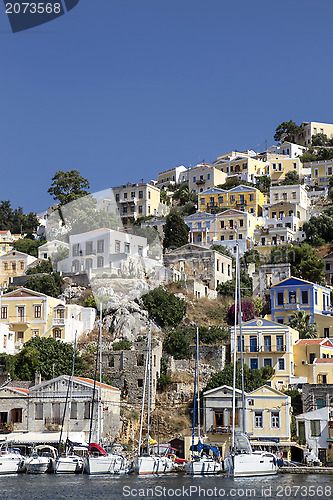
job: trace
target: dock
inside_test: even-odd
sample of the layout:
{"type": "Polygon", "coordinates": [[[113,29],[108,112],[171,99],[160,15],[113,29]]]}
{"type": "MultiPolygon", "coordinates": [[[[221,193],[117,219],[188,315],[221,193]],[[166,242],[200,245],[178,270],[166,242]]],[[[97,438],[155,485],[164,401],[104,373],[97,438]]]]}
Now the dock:
{"type": "Polygon", "coordinates": [[[333,474],[333,467],[313,466],[283,466],[278,469],[279,474],[280,473],[297,474],[333,474]]]}

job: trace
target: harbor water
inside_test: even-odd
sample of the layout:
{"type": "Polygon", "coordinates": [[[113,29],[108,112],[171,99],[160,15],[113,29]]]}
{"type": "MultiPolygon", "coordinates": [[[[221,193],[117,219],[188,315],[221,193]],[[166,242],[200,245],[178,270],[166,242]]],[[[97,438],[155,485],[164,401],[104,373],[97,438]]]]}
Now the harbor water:
{"type": "Polygon", "coordinates": [[[162,476],[117,476],[59,475],[49,474],[33,475],[21,474],[9,476],[0,476],[0,498],[11,500],[65,500],[69,499],[82,500],[146,499],[183,499],[226,498],[230,499],[253,498],[262,499],[266,498],[279,499],[291,498],[302,499],[308,498],[317,499],[333,498],[333,475],[297,474],[278,474],[272,477],[250,478],[240,478],[234,479],[226,476],[198,477],[171,474],[162,476]]]}

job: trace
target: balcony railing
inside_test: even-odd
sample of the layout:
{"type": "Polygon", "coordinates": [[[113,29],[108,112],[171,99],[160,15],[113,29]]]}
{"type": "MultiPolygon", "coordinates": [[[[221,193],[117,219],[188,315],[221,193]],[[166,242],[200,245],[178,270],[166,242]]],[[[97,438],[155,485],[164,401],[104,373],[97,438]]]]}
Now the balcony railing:
{"type": "Polygon", "coordinates": [[[58,417],[46,417],[45,420],[45,425],[62,425],[62,418],[58,417]]]}
{"type": "Polygon", "coordinates": [[[203,179],[198,179],[196,182],[197,185],[202,185],[206,183],[207,182],[203,179]]]}
{"type": "Polygon", "coordinates": [[[230,434],[231,432],[231,426],[212,426],[209,431],[210,432],[214,434],[214,433],[223,434],[230,434]]]}
{"type": "Polygon", "coordinates": [[[65,318],[53,318],[52,321],[52,325],[55,326],[64,326],[65,324],[65,318]]]}
{"type": "MultiPolygon", "coordinates": [[[[243,351],[245,353],[253,353],[257,352],[257,353],[278,352],[285,352],[286,350],[286,345],[282,345],[278,344],[279,345],[274,345],[254,346],[244,346],[243,351]]],[[[240,352],[239,348],[238,350],[237,348],[238,352],[240,352]]]]}

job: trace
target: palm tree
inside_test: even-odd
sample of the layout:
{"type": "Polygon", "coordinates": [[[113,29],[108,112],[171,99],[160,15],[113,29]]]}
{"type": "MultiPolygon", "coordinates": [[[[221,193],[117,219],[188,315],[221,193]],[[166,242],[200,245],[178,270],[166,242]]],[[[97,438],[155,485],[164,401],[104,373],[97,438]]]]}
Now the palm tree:
{"type": "Polygon", "coordinates": [[[315,323],[311,323],[311,315],[304,310],[294,312],[289,322],[289,326],[293,328],[299,332],[300,339],[309,339],[313,338],[318,337],[318,331],[317,327],[315,323]]]}

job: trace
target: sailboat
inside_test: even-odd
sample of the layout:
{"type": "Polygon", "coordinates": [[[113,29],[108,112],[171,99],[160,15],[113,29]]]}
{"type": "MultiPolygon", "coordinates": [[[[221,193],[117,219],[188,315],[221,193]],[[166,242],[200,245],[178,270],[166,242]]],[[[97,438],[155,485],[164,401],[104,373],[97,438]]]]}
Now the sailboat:
{"type": "Polygon", "coordinates": [[[193,414],[192,437],[192,444],[191,448],[192,453],[191,460],[185,464],[185,470],[187,474],[194,475],[198,475],[217,474],[221,472],[222,466],[220,459],[220,454],[218,448],[203,444],[200,440],[200,409],[199,386],[199,372],[198,368],[199,354],[199,331],[197,327],[196,338],[195,371],[194,386],[194,401],[193,414]],[[197,407],[198,409],[198,444],[194,445],[195,428],[196,398],[198,401],[197,407]],[[215,458],[208,453],[212,451],[215,458]],[[194,452],[198,452],[200,455],[194,455],[194,452]]]}
{"type": "Polygon", "coordinates": [[[64,473],[77,473],[82,472],[83,466],[83,460],[81,456],[76,455],[70,451],[69,430],[70,422],[71,406],[73,383],[75,363],[76,346],[77,336],[77,332],[75,332],[74,349],[73,353],[72,370],[71,376],[68,385],[64,410],[61,430],[58,447],[58,453],[60,453],[60,448],[66,413],[68,408],[67,438],[65,445],[65,451],[64,455],[60,455],[56,457],[53,464],[54,468],[54,472],[57,474],[64,473]]]}
{"type": "Polygon", "coordinates": [[[96,384],[98,360],[98,352],[96,355],[96,361],[94,382],[91,414],[89,438],[89,446],[87,455],[84,460],[84,470],[88,475],[105,474],[114,474],[129,473],[130,471],[129,462],[127,458],[117,454],[109,453],[101,446],[102,438],[102,356],[102,301],[100,304],[100,317],[99,340],[99,395],[98,418],[98,443],[92,442],[92,430],[96,384]]]}
{"type": "Polygon", "coordinates": [[[8,443],[6,443],[0,446],[0,474],[6,474],[17,473],[24,463],[24,458],[21,453],[17,448],[12,448],[8,447],[8,443]]]}
{"type": "Polygon", "coordinates": [[[274,454],[264,451],[253,451],[248,437],[245,432],[245,395],[244,384],[243,361],[242,315],[241,306],[240,270],[239,259],[239,246],[238,229],[237,232],[237,243],[235,287],[235,308],[234,337],[232,342],[233,352],[233,387],[232,410],[232,444],[230,454],[224,458],[224,468],[227,473],[233,477],[273,475],[277,473],[278,467],[278,460],[274,454]],[[235,432],[236,391],[236,351],[237,347],[236,336],[237,313],[238,308],[238,319],[240,339],[241,371],[242,409],[242,422],[243,432],[235,432]]]}
{"type": "Polygon", "coordinates": [[[150,446],[152,441],[150,437],[150,423],[151,401],[151,330],[149,329],[147,344],[147,353],[145,367],[145,371],[143,391],[143,395],[141,413],[140,429],[138,450],[138,454],[133,463],[133,467],[135,472],[140,475],[164,473],[171,472],[174,468],[174,462],[171,458],[166,456],[152,455],[150,453],[150,446]],[[142,454],[141,450],[143,422],[144,418],[145,396],[147,382],[148,378],[147,403],[147,454],[142,454]]]}

